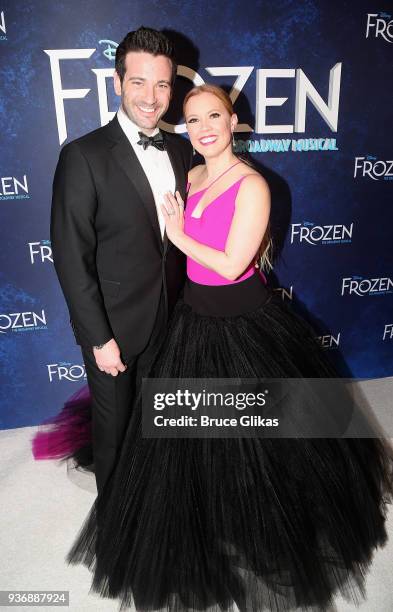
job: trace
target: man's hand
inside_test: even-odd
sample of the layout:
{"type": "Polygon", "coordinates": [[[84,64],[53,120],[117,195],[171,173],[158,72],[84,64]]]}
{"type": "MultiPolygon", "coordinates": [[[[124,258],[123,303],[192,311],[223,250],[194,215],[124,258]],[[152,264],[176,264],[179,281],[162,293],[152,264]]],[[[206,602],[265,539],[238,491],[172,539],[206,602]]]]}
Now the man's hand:
{"type": "Polygon", "coordinates": [[[128,366],[123,364],[121,360],[119,347],[114,338],[113,338],[100,349],[93,348],[93,353],[99,370],[113,376],[117,376],[119,372],[124,372],[128,366]]]}

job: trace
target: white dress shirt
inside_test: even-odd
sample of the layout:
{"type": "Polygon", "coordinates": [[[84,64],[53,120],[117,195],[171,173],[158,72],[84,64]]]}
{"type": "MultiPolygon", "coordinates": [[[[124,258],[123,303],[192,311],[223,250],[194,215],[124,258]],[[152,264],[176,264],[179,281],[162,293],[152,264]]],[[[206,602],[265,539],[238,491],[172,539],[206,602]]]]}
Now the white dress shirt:
{"type": "MultiPolygon", "coordinates": [[[[137,144],[140,139],[138,132],[143,130],[130,120],[121,106],[117,112],[117,118],[121,127],[126,135],[138,158],[146,175],[153,194],[162,237],[163,237],[165,228],[165,220],[160,205],[165,204],[164,195],[167,191],[175,192],[176,182],[174,172],[168,154],[166,150],[162,151],[153,146],[149,146],[145,149],[140,145],[137,144]]],[[[160,131],[157,127],[151,135],[153,136],[160,131]]]]}

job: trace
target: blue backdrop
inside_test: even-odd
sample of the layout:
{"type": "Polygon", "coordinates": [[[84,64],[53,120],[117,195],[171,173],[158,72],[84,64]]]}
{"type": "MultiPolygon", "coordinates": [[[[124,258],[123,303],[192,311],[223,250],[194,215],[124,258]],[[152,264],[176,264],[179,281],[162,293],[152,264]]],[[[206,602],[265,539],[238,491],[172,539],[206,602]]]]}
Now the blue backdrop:
{"type": "Polygon", "coordinates": [[[192,83],[212,82],[229,88],[241,126],[237,135],[237,151],[248,151],[270,184],[272,195],[272,220],[278,260],[268,282],[315,324],[320,341],[346,377],[381,377],[393,374],[392,193],[391,117],[393,78],[393,20],[391,3],[303,0],[193,2],[120,0],[113,4],[97,0],[54,2],[49,0],[3,0],[0,6],[1,91],[0,96],[1,139],[0,164],[1,253],[0,286],[1,428],[33,425],[59,410],[65,398],[85,382],[81,353],[73,337],[65,304],[50,257],[49,226],[52,179],[61,145],[109,121],[119,104],[112,90],[114,49],[126,33],[142,25],[167,30],[177,45],[179,70],[174,103],[162,127],[184,133],[180,108],[183,96],[192,83]]]}

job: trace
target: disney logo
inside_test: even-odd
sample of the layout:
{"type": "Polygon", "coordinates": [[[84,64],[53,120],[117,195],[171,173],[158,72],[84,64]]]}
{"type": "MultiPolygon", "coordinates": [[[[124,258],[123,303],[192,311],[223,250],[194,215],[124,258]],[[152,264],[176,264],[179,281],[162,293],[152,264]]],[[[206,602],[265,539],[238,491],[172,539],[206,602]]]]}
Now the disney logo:
{"type": "Polygon", "coordinates": [[[106,44],[107,46],[105,50],[104,48],[103,54],[107,59],[111,61],[115,59],[116,48],[118,47],[118,43],[115,42],[110,40],[105,39],[99,41],[99,44],[106,44]]]}

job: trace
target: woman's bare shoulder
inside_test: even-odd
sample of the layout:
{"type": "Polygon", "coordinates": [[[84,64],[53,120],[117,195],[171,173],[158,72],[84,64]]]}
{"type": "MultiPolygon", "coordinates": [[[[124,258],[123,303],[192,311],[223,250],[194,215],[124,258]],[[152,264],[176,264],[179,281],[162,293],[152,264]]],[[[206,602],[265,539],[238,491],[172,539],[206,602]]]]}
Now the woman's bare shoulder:
{"type": "Polygon", "coordinates": [[[205,169],[205,164],[201,164],[192,168],[188,173],[188,181],[191,183],[197,179],[205,169]]]}
{"type": "Polygon", "coordinates": [[[266,179],[257,171],[249,166],[245,165],[244,171],[241,175],[242,181],[242,186],[244,186],[243,191],[254,188],[259,189],[263,189],[265,190],[269,188],[266,179]]]}
{"type": "Polygon", "coordinates": [[[254,176],[261,177],[261,174],[251,165],[243,161],[242,160],[238,167],[238,171],[240,176],[254,176]]]}
{"type": "Polygon", "coordinates": [[[249,167],[249,171],[242,175],[242,180],[236,201],[237,205],[239,204],[243,206],[242,202],[260,202],[262,201],[270,203],[270,191],[268,183],[264,177],[258,172],[249,167]]]}

